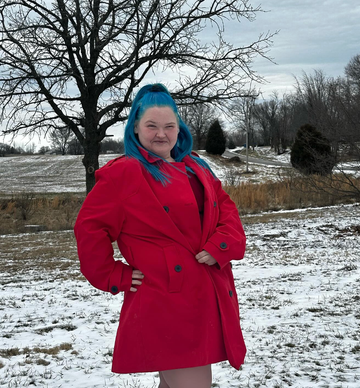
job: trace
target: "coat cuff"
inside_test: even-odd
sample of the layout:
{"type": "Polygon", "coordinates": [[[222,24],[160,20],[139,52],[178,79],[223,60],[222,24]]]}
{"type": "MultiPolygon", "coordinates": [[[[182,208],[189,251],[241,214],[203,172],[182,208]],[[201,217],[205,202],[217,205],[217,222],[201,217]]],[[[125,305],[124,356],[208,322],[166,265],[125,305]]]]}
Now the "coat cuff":
{"type": "Polygon", "coordinates": [[[206,251],[214,257],[218,264],[221,270],[232,260],[238,260],[243,258],[245,249],[245,241],[241,242],[236,240],[230,236],[225,236],[216,232],[207,242],[202,249],[206,251]]]}
{"type": "Polygon", "coordinates": [[[116,261],[115,264],[114,269],[110,277],[109,282],[109,292],[114,295],[118,294],[121,291],[129,291],[131,287],[132,281],[132,275],[133,269],[131,266],[127,265],[120,261],[116,261]]]}
{"type": "MultiPolygon", "coordinates": [[[[207,251],[210,255],[214,257],[218,264],[221,270],[227,263],[229,263],[231,259],[229,256],[228,247],[224,245],[222,246],[224,247],[220,247],[220,245],[214,244],[211,242],[207,242],[203,248],[203,250],[207,251]]],[[[226,244],[225,242],[222,244],[226,244]]]]}

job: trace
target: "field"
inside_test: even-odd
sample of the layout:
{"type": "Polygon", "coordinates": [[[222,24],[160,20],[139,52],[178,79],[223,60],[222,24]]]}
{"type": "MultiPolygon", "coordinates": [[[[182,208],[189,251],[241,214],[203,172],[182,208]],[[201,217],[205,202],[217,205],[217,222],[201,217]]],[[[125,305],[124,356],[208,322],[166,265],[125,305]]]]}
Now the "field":
{"type": "MultiPolygon", "coordinates": [[[[222,388],[239,387],[264,387],[275,388],[288,387],[359,388],[360,381],[360,204],[348,205],[264,213],[244,216],[243,221],[248,240],[246,256],[241,262],[234,263],[234,275],[238,292],[243,331],[248,350],[246,361],[240,371],[233,370],[226,361],[213,366],[213,386],[222,388]]],[[[79,273],[75,241],[71,230],[0,235],[0,387],[46,387],[82,388],[95,387],[156,388],[158,383],[157,373],[129,375],[115,375],[110,372],[112,350],[122,299],[98,291],[90,286],[79,273]]],[[[63,168],[52,164],[46,175],[37,165],[37,175],[30,167],[25,173],[19,162],[19,176],[12,170],[13,181],[6,190],[1,186],[3,195],[25,186],[40,190],[46,187],[48,192],[62,192],[66,181],[55,179],[49,171],[54,169],[57,175],[71,180],[72,191],[81,191],[82,170],[74,171],[80,163],[68,161],[63,168]]],[[[277,175],[277,168],[255,167],[267,177],[277,175]]],[[[6,168],[2,169],[0,160],[1,181],[6,168]]]]}

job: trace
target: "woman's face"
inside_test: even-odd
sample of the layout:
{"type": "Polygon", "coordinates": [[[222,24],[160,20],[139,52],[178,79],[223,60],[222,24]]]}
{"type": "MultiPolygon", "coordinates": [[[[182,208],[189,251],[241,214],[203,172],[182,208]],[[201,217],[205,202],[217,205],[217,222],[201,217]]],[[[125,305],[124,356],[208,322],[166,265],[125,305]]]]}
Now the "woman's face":
{"type": "Polygon", "coordinates": [[[177,141],[179,129],[178,121],[176,115],[170,107],[157,107],[155,106],[146,110],[135,128],[135,133],[138,134],[139,141],[144,148],[156,154],[164,159],[171,159],[171,155],[170,153],[177,141]]]}

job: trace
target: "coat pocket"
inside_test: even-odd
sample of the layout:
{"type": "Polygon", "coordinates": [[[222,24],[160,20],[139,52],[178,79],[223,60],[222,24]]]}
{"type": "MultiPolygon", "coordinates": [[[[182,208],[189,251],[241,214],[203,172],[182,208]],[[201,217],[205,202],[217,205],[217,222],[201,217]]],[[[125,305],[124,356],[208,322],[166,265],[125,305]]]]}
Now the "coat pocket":
{"type": "Polygon", "coordinates": [[[167,247],[163,247],[169,277],[168,292],[173,293],[177,293],[181,291],[184,278],[184,272],[185,270],[183,261],[178,251],[175,246],[169,246],[167,247]]]}

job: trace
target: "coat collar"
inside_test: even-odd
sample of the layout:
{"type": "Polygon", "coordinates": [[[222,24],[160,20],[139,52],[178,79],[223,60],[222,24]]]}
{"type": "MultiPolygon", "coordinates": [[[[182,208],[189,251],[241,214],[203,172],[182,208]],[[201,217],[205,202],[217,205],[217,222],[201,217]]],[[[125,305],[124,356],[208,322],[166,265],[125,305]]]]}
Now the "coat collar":
{"type": "Polygon", "coordinates": [[[163,162],[163,159],[159,157],[153,155],[149,153],[149,151],[142,147],[138,146],[138,149],[141,155],[150,163],[155,163],[160,161],[163,162]]]}

